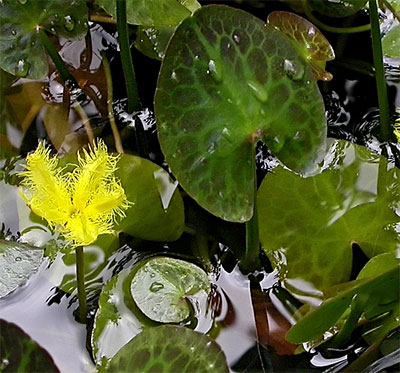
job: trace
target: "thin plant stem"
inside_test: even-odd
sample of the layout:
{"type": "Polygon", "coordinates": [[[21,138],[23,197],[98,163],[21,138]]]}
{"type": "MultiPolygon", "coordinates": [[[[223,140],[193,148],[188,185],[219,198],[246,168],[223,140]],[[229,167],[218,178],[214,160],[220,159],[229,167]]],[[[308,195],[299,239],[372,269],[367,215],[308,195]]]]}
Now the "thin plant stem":
{"type": "Polygon", "coordinates": [[[90,21],[94,22],[112,24],[116,24],[116,20],[113,18],[109,16],[97,14],[95,13],[91,13],[89,16],[90,21]]]}
{"type": "MultiPolygon", "coordinates": [[[[257,185],[256,168],[255,164],[253,168],[254,190],[254,204],[253,215],[251,219],[246,223],[246,250],[244,258],[240,261],[240,265],[241,269],[250,272],[256,270],[259,266],[259,251],[260,247],[259,238],[259,233],[257,201],[257,185]]],[[[255,154],[253,155],[253,159],[255,159],[255,154]]],[[[255,153],[255,147],[254,148],[253,153],[255,153]]]]}
{"type": "Polygon", "coordinates": [[[304,11],[309,20],[322,30],[333,33],[347,33],[345,34],[354,33],[365,32],[370,30],[371,28],[371,24],[361,25],[362,26],[348,27],[335,27],[327,25],[314,16],[310,7],[307,0],[303,0],[302,2],[304,11]]]}
{"type": "Polygon", "coordinates": [[[74,106],[75,111],[77,112],[81,119],[87,135],[89,143],[93,146],[95,143],[93,130],[90,123],[90,120],[86,113],[82,107],[78,102],[75,108],[74,106]]]}
{"type": "Polygon", "coordinates": [[[85,287],[84,268],[84,257],[83,248],[84,247],[80,246],[75,249],[76,259],[76,272],[77,286],[79,305],[79,312],[78,316],[81,323],[86,323],[87,308],[86,297],[85,287]]]}
{"type": "Polygon", "coordinates": [[[126,0],[117,0],[116,3],[117,17],[117,21],[118,39],[120,47],[122,64],[127,94],[128,102],[128,113],[131,113],[140,109],[140,104],[138,94],[136,79],[135,73],[130,50],[127,19],[126,16],[126,0]]]}
{"type": "Polygon", "coordinates": [[[107,84],[107,102],[108,116],[112,131],[114,139],[115,147],[118,153],[124,153],[122,142],[118,128],[116,124],[115,119],[113,112],[113,108],[112,104],[113,100],[113,90],[111,72],[109,64],[107,58],[104,53],[102,58],[107,84]]]}
{"type": "Polygon", "coordinates": [[[383,55],[381,42],[378,12],[376,0],[369,0],[369,8],[371,24],[372,47],[373,51],[373,57],[375,69],[375,76],[377,88],[380,117],[380,121],[381,135],[384,140],[389,140],[392,136],[389,119],[389,108],[383,60],[383,55]]]}

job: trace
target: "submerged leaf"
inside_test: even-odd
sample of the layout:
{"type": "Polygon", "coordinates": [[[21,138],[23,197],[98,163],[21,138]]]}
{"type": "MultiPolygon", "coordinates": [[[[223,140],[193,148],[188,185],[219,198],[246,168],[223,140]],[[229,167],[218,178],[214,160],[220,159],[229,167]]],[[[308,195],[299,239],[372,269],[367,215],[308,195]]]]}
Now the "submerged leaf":
{"type": "Polygon", "coordinates": [[[254,148],[258,140],[262,139],[279,159],[290,168],[300,172],[308,172],[313,169],[325,144],[326,126],[322,98],[309,68],[281,33],[249,14],[229,7],[213,5],[201,8],[179,25],[169,43],[159,76],[155,100],[155,108],[160,143],[169,165],[184,189],[203,207],[215,215],[229,221],[243,222],[249,220],[253,214],[254,188],[254,148]]]}
{"type": "Polygon", "coordinates": [[[109,366],[106,372],[119,372],[123,371],[136,372],[157,372],[161,373],[166,372],[208,372],[217,373],[229,371],[226,361],[225,355],[217,343],[207,336],[198,332],[182,327],[165,325],[154,328],[150,328],[145,330],[123,347],[111,361],[109,366]]]}

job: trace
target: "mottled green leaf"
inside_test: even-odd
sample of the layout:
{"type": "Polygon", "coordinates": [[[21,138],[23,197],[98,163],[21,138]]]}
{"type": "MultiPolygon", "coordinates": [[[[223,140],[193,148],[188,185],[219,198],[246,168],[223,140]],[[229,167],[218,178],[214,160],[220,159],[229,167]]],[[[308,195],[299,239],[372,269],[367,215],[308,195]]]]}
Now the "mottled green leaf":
{"type": "Polygon", "coordinates": [[[384,55],[389,57],[396,58],[400,58],[400,25],[396,25],[398,26],[395,26],[383,37],[382,42],[382,46],[384,55]]]}
{"type": "Polygon", "coordinates": [[[325,301],[320,306],[313,310],[295,324],[286,335],[286,339],[293,343],[303,343],[318,338],[338,321],[350,304],[353,297],[357,294],[368,297],[366,304],[366,309],[375,307],[380,304],[384,303],[388,293],[398,297],[399,279],[399,272],[400,266],[396,267],[377,276],[363,280],[356,281],[353,286],[346,290],[341,292],[336,296],[325,301]],[[385,292],[381,291],[385,288],[385,292]]]}
{"type": "Polygon", "coordinates": [[[320,174],[309,178],[303,178],[281,167],[266,176],[258,192],[260,236],[264,249],[284,282],[293,290],[312,294],[335,284],[348,281],[351,272],[352,256],[351,243],[356,242],[368,256],[372,257],[380,253],[393,251],[399,246],[400,238],[394,227],[400,220],[395,210],[400,200],[399,191],[400,170],[389,164],[386,159],[375,154],[360,146],[343,141],[335,141],[326,157],[320,174]]]}
{"type": "Polygon", "coordinates": [[[310,69],[281,33],[248,13],[223,6],[210,6],[200,9],[180,24],[169,43],[159,76],[155,100],[155,110],[161,146],[170,167],[184,189],[203,207],[219,217],[231,221],[241,222],[249,220],[253,214],[254,186],[253,173],[255,144],[261,138],[279,159],[289,167],[298,171],[308,171],[313,168],[325,141],[326,129],[323,103],[310,69]]]}
{"type": "Polygon", "coordinates": [[[211,372],[216,373],[229,371],[224,354],[218,344],[206,335],[200,333],[186,328],[174,326],[165,325],[160,327],[146,329],[122,348],[112,360],[107,371],[110,372],[157,372],[161,373],[166,372],[211,372]]]}
{"type": "MultiPolygon", "coordinates": [[[[189,16],[192,11],[188,10],[198,2],[194,0],[185,1],[169,0],[127,0],[127,22],[131,24],[160,27],[165,26],[170,27],[175,26],[183,19],[189,16]],[[190,3],[187,5],[184,3],[186,2],[190,3]]],[[[98,4],[104,8],[107,12],[115,18],[116,16],[116,0],[98,0],[98,4]]]]}
{"type": "Polygon", "coordinates": [[[269,14],[267,20],[268,24],[274,27],[285,34],[297,51],[311,67],[315,78],[319,80],[329,81],[333,78],[332,74],[324,70],[326,62],[334,59],[335,57],[334,51],[328,40],[324,36],[319,29],[306,19],[290,12],[280,11],[276,11],[269,14]]]}
{"type": "Polygon", "coordinates": [[[320,14],[332,17],[346,17],[351,15],[355,13],[365,6],[368,0],[340,0],[336,1],[328,0],[310,0],[310,4],[312,8],[320,14]]]}
{"type": "Polygon", "coordinates": [[[0,372],[59,372],[52,358],[47,351],[35,342],[16,325],[0,319],[0,372]]]}
{"type": "Polygon", "coordinates": [[[23,284],[35,273],[36,273],[43,259],[43,250],[35,247],[11,241],[6,241],[2,239],[0,241],[0,298],[5,296],[23,284]]]}
{"type": "Polygon", "coordinates": [[[121,181],[129,201],[135,203],[126,211],[126,216],[115,229],[121,231],[136,237],[147,240],[160,241],[173,241],[179,238],[183,231],[184,223],[184,211],[182,199],[176,183],[173,182],[166,171],[150,161],[139,157],[123,154],[118,164],[118,168],[116,175],[121,181]]]}
{"type": "Polygon", "coordinates": [[[138,307],[146,316],[155,321],[166,323],[176,323],[187,319],[190,314],[191,306],[187,298],[201,292],[208,294],[210,291],[210,282],[205,272],[195,265],[181,260],[165,257],[157,257],[149,260],[140,266],[132,280],[131,287],[132,296],[138,307]]]}
{"type": "Polygon", "coordinates": [[[86,32],[87,26],[87,15],[88,11],[84,0],[76,0],[69,2],[62,0],[2,0],[0,4],[0,67],[11,74],[21,77],[36,79],[44,78],[48,72],[48,66],[45,51],[39,35],[39,30],[43,29],[53,34],[70,38],[82,36],[86,32]]]}

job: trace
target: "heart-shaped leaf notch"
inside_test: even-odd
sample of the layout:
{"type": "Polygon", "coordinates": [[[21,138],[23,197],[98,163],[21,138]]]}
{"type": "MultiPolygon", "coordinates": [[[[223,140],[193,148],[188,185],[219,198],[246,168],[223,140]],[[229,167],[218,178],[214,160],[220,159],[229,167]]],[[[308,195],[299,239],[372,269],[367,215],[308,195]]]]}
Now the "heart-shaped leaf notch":
{"type": "Polygon", "coordinates": [[[210,5],[201,8],[180,24],[170,41],[160,71],[155,100],[155,110],[161,146],[171,170],[187,193],[203,207],[215,215],[229,221],[240,222],[248,221],[253,216],[254,192],[254,149],[258,140],[262,140],[287,167],[300,172],[309,172],[319,160],[319,156],[325,145],[326,127],[323,102],[311,70],[281,33],[250,14],[226,6],[210,5]]]}
{"type": "Polygon", "coordinates": [[[53,34],[70,38],[81,36],[86,33],[88,13],[85,0],[76,0],[69,2],[62,0],[1,0],[0,5],[0,68],[16,76],[34,79],[42,79],[48,74],[48,66],[45,51],[38,30],[43,29],[53,34]]]}
{"type": "Polygon", "coordinates": [[[330,81],[333,77],[331,73],[325,71],[325,67],[326,61],[334,60],[335,56],[334,51],[329,42],[317,27],[307,20],[302,17],[290,12],[280,11],[276,11],[269,14],[267,20],[268,24],[274,27],[286,35],[296,50],[312,68],[315,79],[326,81],[330,81]]]}

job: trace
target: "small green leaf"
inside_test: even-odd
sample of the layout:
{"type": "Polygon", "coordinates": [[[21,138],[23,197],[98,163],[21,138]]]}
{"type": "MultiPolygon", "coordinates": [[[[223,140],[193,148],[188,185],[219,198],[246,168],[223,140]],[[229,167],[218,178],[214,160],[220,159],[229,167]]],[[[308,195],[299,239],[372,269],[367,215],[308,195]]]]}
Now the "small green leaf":
{"type": "Polygon", "coordinates": [[[358,275],[356,279],[363,279],[376,276],[393,268],[399,265],[400,259],[396,257],[396,252],[390,252],[388,253],[383,253],[376,256],[370,259],[362,269],[358,275]]]}
{"type": "Polygon", "coordinates": [[[0,298],[4,297],[26,282],[34,273],[36,273],[43,259],[43,250],[35,247],[19,243],[0,239],[0,298]]]}
{"type": "Polygon", "coordinates": [[[389,57],[396,58],[400,58],[400,25],[396,25],[398,26],[395,26],[383,37],[382,42],[382,46],[384,55],[389,57]]]}
{"type": "MultiPolygon", "coordinates": [[[[170,27],[175,26],[186,17],[190,16],[191,12],[188,8],[190,8],[198,2],[194,0],[189,1],[188,7],[185,5],[185,1],[169,0],[154,0],[150,1],[146,0],[127,0],[127,22],[131,24],[148,26],[165,27],[165,26],[170,27]]],[[[104,8],[107,12],[115,18],[116,16],[116,0],[98,0],[98,4],[104,8]]]]}
{"type": "Polygon", "coordinates": [[[182,198],[176,184],[172,180],[166,171],[150,161],[139,157],[123,154],[118,163],[118,169],[115,174],[121,181],[129,201],[135,203],[126,211],[126,217],[116,226],[116,230],[124,232],[141,239],[157,241],[173,241],[178,239],[183,232],[184,224],[184,210],[182,198]]]}
{"type": "Polygon", "coordinates": [[[11,74],[32,79],[42,79],[47,75],[48,71],[47,59],[42,42],[39,35],[39,30],[44,29],[53,34],[70,38],[82,36],[87,31],[87,15],[88,11],[84,0],[76,0],[69,2],[62,0],[3,0],[0,4],[0,67],[11,74]]]}
{"type": "Polygon", "coordinates": [[[253,214],[254,188],[253,173],[255,144],[261,138],[279,159],[289,167],[297,171],[306,172],[314,168],[326,138],[326,125],[322,98],[309,68],[281,33],[248,13],[224,6],[211,5],[200,9],[180,24],[170,41],[160,71],[155,100],[155,110],[160,143],[169,165],[184,189],[203,207],[215,215],[229,221],[242,222],[249,220],[253,214]]]}
{"type": "Polygon", "coordinates": [[[187,298],[188,296],[192,296],[202,291],[207,295],[210,291],[210,282],[206,274],[203,270],[191,263],[176,259],[165,257],[157,257],[149,260],[138,269],[132,281],[131,288],[132,297],[141,311],[148,317],[154,321],[166,323],[176,323],[187,319],[190,314],[191,307],[187,298]]]}
{"type": "Polygon", "coordinates": [[[47,351],[35,342],[16,325],[0,319],[0,372],[59,372],[52,358],[47,351]]]}
{"type": "Polygon", "coordinates": [[[112,360],[106,372],[157,372],[161,373],[166,372],[209,372],[216,373],[229,371],[225,356],[218,344],[206,335],[194,331],[186,328],[174,326],[165,325],[160,327],[146,329],[122,348],[112,360]]]}
{"type": "Polygon", "coordinates": [[[264,249],[274,265],[278,269],[280,278],[293,290],[312,294],[333,285],[349,280],[352,262],[351,243],[356,242],[367,255],[372,257],[380,253],[394,251],[399,244],[400,238],[395,227],[400,220],[394,209],[400,200],[399,193],[400,170],[388,164],[386,159],[375,154],[360,146],[343,141],[335,141],[327,155],[320,174],[307,178],[303,178],[281,167],[266,176],[258,192],[260,238],[264,249]]]}

